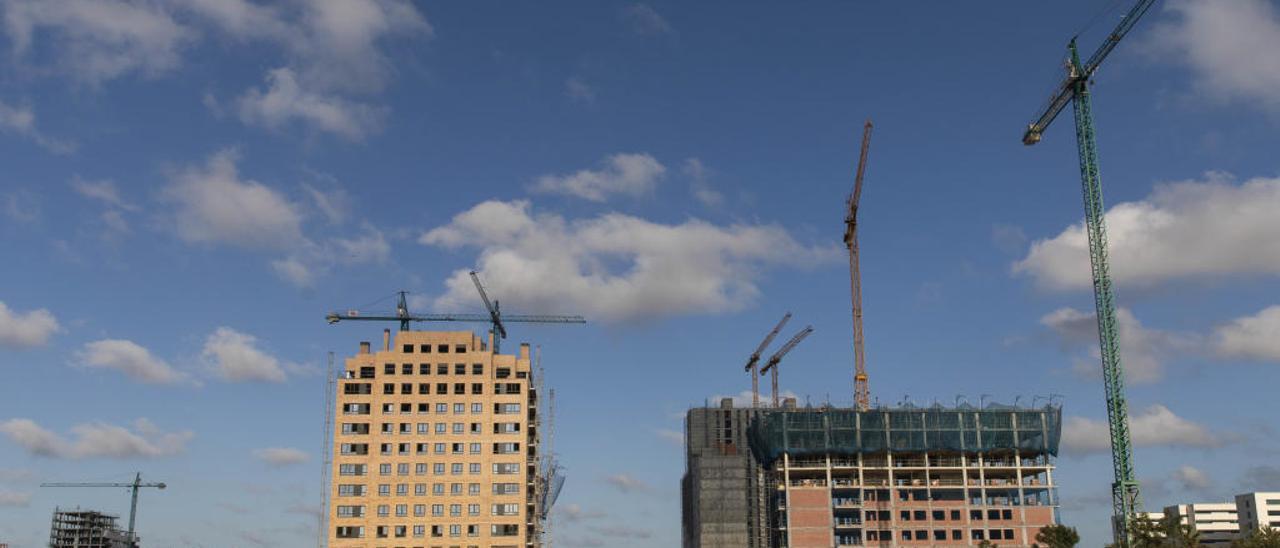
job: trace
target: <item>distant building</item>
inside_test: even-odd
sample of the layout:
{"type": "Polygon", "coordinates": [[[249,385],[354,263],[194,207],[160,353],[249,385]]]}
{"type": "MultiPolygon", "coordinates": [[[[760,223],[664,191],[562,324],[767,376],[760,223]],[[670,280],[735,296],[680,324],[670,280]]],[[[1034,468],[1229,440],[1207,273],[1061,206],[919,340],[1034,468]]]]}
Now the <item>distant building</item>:
{"type": "Polygon", "coordinates": [[[1003,547],[1030,547],[1041,528],[1057,522],[1057,486],[1052,475],[1061,433],[1061,409],[1053,405],[1040,408],[985,407],[877,408],[865,411],[842,408],[732,408],[732,401],[722,401],[720,408],[691,409],[686,419],[687,461],[684,483],[684,548],[760,546],[798,548],[877,546],[972,546],[986,540],[1003,547]],[[746,441],[752,455],[731,459],[742,450],[738,421],[751,419],[746,441]]]}
{"type": "Polygon", "coordinates": [[[381,347],[373,351],[368,342],[361,342],[359,352],[347,359],[337,386],[333,432],[334,454],[329,495],[327,545],[334,548],[368,548],[388,546],[452,546],[483,548],[534,548],[541,545],[542,524],[557,485],[541,468],[537,386],[527,344],[520,345],[518,355],[498,354],[470,331],[399,331],[393,338],[387,332],[381,347]]]}
{"type": "Polygon", "coordinates": [[[137,546],[138,539],[119,529],[116,525],[117,517],[99,512],[84,510],[67,510],[55,509],[53,516],[49,544],[49,548],[131,548],[137,546]]]}
{"type": "Polygon", "coordinates": [[[1239,529],[1242,534],[1246,534],[1264,527],[1280,530],[1280,492],[1254,492],[1235,496],[1235,500],[1239,521],[1239,529]]]}

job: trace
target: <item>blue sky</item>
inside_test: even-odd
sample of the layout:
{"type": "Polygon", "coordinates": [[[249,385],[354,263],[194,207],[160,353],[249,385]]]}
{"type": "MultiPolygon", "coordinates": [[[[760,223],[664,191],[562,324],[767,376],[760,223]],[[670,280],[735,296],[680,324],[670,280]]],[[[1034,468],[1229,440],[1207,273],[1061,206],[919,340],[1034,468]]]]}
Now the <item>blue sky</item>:
{"type": "MultiPolygon", "coordinates": [[[[5,49],[0,67],[0,257],[0,542],[37,547],[55,504],[126,511],[124,491],[40,489],[40,481],[127,480],[135,469],[172,487],[143,495],[138,525],[149,543],[180,546],[312,546],[316,539],[325,354],[350,354],[382,325],[325,325],[322,315],[409,289],[419,310],[478,311],[465,271],[476,268],[511,313],[579,313],[589,326],[517,327],[512,338],[542,345],[548,381],[557,389],[557,449],[570,476],[556,516],[558,546],[678,546],[681,417],[686,407],[750,387],[740,367],[758,340],[785,310],[817,330],[783,362],[783,388],[812,403],[852,401],[848,274],[841,244],[843,209],[864,119],[876,122],[860,218],[867,346],[873,396],[883,403],[1062,397],[1068,419],[1059,471],[1064,519],[1096,546],[1106,538],[1110,472],[1083,241],[1074,136],[1065,116],[1030,150],[1018,138],[1058,80],[1066,40],[1078,31],[1087,52],[1120,17],[1110,1],[1042,3],[763,2],[510,2],[101,0],[60,2],[0,0],[5,49]]],[[[1271,0],[1174,0],[1159,3],[1098,72],[1094,98],[1137,449],[1148,506],[1223,498],[1252,489],[1280,489],[1270,399],[1279,380],[1280,168],[1275,162],[1280,71],[1280,5],[1271,0]]]]}

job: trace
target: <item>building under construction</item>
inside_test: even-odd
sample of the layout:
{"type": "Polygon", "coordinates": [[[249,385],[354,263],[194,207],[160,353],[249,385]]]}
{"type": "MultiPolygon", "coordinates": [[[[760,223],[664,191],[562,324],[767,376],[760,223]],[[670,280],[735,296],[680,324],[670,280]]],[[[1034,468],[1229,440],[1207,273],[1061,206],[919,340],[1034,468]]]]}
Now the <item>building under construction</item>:
{"type": "Polygon", "coordinates": [[[687,414],[688,461],[682,486],[684,548],[900,546],[975,546],[985,541],[1005,547],[1031,546],[1040,528],[1056,522],[1058,502],[1053,473],[1061,431],[1061,407],[1019,408],[995,405],[915,408],[796,408],[792,400],[777,408],[735,408],[728,398],[717,408],[694,408],[687,414]]]}
{"type": "Polygon", "coordinates": [[[49,544],[49,548],[129,548],[138,546],[138,539],[127,532],[119,529],[116,523],[117,517],[99,512],[87,510],[67,510],[55,509],[52,520],[49,544]]]}

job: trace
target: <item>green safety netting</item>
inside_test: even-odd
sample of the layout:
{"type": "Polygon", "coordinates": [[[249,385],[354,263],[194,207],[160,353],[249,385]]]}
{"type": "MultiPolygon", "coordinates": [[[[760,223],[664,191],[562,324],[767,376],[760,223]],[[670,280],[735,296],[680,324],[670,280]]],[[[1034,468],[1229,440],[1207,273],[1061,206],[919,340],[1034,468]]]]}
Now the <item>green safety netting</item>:
{"type": "Polygon", "coordinates": [[[972,406],[915,408],[884,408],[861,411],[846,409],[785,409],[761,411],[753,421],[749,434],[752,449],[758,460],[768,465],[785,453],[794,457],[830,454],[847,455],[893,451],[965,452],[1018,450],[1027,455],[1046,453],[1057,457],[1061,432],[1061,407],[1048,405],[1042,408],[1017,408],[992,404],[980,409],[972,406]]]}

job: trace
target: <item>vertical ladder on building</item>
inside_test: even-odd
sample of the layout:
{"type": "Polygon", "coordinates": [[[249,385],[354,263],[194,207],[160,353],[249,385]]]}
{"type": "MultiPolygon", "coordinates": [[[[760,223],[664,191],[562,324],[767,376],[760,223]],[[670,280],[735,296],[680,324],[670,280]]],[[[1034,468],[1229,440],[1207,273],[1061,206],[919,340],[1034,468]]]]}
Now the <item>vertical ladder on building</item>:
{"type": "Polygon", "coordinates": [[[333,428],[336,400],[336,377],[334,367],[334,353],[330,350],[327,357],[328,366],[325,386],[324,411],[325,419],[322,443],[321,510],[319,520],[318,548],[327,548],[328,530],[330,475],[332,463],[333,428]]]}

